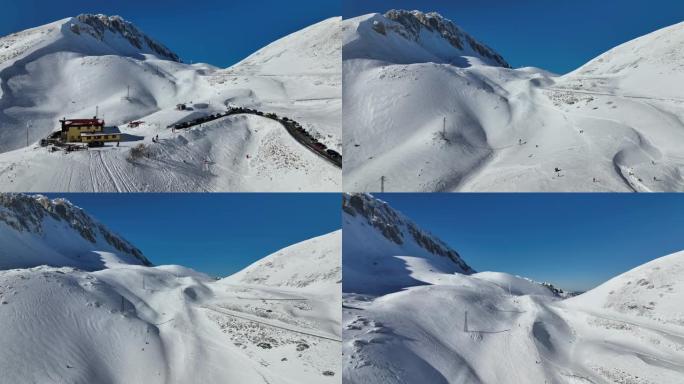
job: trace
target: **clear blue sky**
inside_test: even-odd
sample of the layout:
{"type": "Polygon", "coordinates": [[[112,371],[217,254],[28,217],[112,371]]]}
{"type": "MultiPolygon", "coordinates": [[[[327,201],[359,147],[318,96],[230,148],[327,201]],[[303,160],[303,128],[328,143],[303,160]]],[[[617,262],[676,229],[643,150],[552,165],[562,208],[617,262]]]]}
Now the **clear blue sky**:
{"type": "Polygon", "coordinates": [[[684,249],[684,194],[475,194],[456,193],[452,194],[374,194],[450,245],[476,270],[506,272],[556,284],[562,288],[573,290],[587,290],[617,275],[653,259],[684,249]]]}
{"type": "Polygon", "coordinates": [[[65,197],[136,246],[155,264],[179,264],[215,276],[226,276],[238,271],[255,261],[289,245],[337,230],[341,227],[341,196],[337,194],[291,193],[205,194],[47,194],[50,198],[65,197]]]}
{"type": "Polygon", "coordinates": [[[118,14],[134,24],[151,37],[167,46],[185,61],[204,62],[222,67],[231,65],[271,42],[324,19],[341,15],[341,2],[337,0],[293,0],[289,1],[265,0],[232,1],[226,0],[78,0],[2,0],[0,14],[0,36],[84,13],[102,13],[110,15],[118,14]]]}
{"type": "Polygon", "coordinates": [[[374,12],[383,13],[390,9],[417,9],[425,12],[437,11],[498,52],[514,67],[535,66],[558,73],[567,73],[609,49],[624,42],[669,25],[684,21],[684,0],[633,0],[607,1],[585,0],[500,0],[478,1],[408,0],[344,0],[343,15],[346,18],[374,12]]]}

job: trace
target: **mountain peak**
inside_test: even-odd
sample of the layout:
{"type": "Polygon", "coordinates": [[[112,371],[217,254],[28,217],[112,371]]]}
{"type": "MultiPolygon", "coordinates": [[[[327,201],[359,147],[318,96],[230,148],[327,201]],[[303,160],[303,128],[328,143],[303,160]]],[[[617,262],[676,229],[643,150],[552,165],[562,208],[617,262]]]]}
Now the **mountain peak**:
{"type": "Polygon", "coordinates": [[[503,57],[487,46],[479,42],[456,25],[450,20],[435,12],[430,12],[426,13],[416,10],[409,11],[405,10],[390,10],[383,15],[388,19],[392,20],[402,25],[407,33],[404,37],[417,41],[421,39],[421,32],[425,29],[431,32],[437,33],[448,42],[453,47],[461,51],[473,51],[482,57],[490,60],[498,65],[507,68],[511,67],[503,58],[503,57]]]}
{"type": "Polygon", "coordinates": [[[345,277],[343,283],[345,292],[366,293],[392,292],[406,287],[425,284],[412,276],[412,267],[405,257],[414,258],[424,265],[429,265],[426,269],[447,274],[471,274],[476,272],[464,262],[458,253],[437,237],[425,231],[412,221],[382,201],[369,194],[343,194],[343,260],[345,277]]]}
{"type": "Polygon", "coordinates": [[[85,269],[100,269],[106,266],[105,254],[113,254],[117,262],[133,264],[151,265],[141,251],[94,219],[82,210],[65,199],[50,199],[41,195],[31,195],[4,193],[0,195],[0,242],[5,244],[0,252],[0,269],[24,268],[42,265],[61,266],[69,266],[85,269]]]}
{"type": "Polygon", "coordinates": [[[87,34],[103,42],[107,42],[107,35],[110,34],[124,38],[129,43],[138,50],[155,54],[161,58],[179,62],[181,61],[178,55],[173,52],[162,44],[154,40],[138,29],[135,25],[118,15],[110,16],[102,14],[81,14],[74,18],[69,27],[72,32],[78,35],[87,34]]]}
{"type": "Polygon", "coordinates": [[[406,242],[414,242],[427,252],[434,255],[448,258],[461,269],[463,273],[471,273],[476,272],[463,261],[458,253],[442,241],[424,230],[403,215],[392,208],[387,203],[376,198],[369,194],[358,193],[344,194],[343,201],[343,211],[352,216],[361,215],[369,225],[374,227],[388,240],[398,245],[402,245],[406,242]]]}

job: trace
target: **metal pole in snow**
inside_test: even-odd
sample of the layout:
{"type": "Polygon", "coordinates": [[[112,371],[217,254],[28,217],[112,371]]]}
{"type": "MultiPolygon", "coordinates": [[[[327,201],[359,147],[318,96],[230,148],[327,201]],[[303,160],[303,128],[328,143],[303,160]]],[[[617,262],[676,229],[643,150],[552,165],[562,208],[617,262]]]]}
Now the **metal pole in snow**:
{"type": "Polygon", "coordinates": [[[468,317],[467,315],[468,313],[466,309],[464,316],[465,316],[464,325],[464,332],[468,333],[468,325],[467,320],[468,322],[468,317]]]}
{"type": "Polygon", "coordinates": [[[446,138],[446,116],[444,116],[443,121],[443,136],[445,140],[446,138]]]}
{"type": "Polygon", "coordinates": [[[385,193],[384,192],[384,185],[385,181],[385,177],[384,175],[380,177],[381,185],[381,192],[385,193]]]}

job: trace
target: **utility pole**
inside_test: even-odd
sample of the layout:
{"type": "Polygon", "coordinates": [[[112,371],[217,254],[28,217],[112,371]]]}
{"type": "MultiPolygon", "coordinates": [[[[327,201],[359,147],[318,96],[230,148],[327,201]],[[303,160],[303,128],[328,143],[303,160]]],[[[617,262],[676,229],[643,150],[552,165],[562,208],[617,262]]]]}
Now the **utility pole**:
{"type": "Polygon", "coordinates": [[[31,125],[31,120],[29,120],[26,125],[26,145],[28,148],[29,144],[29,132],[31,125]]]}
{"type": "Polygon", "coordinates": [[[96,112],[95,116],[96,120],[99,113],[99,107],[100,106],[96,105],[96,112]]]}
{"type": "Polygon", "coordinates": [[[468,318],[467,313],[468,315],[467,309],[464,314],[464,332],[468,333],[468,318]]]}
{"type": "Polygon", "coordinates": [[[381,185],[381,193],[385,193],[384,192],[385,176],[384,175],[380,177],[381,185]]]}

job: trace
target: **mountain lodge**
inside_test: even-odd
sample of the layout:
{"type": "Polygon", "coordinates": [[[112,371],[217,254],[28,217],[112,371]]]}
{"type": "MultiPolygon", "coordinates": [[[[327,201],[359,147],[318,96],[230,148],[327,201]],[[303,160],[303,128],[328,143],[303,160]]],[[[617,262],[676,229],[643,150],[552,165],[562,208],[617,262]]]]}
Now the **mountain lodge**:
{"type": "Polygon", "coordinates": [[[91,119],[68,119],[64,118],[60,120],[61,126],[61,137],[64,142],[78,142],[87,143],[92,146],[101,145],[105,142],[117,142],[121,141],[121,133],[117,130],[106,130],[104,120],[95,118],[91,119]]]}

